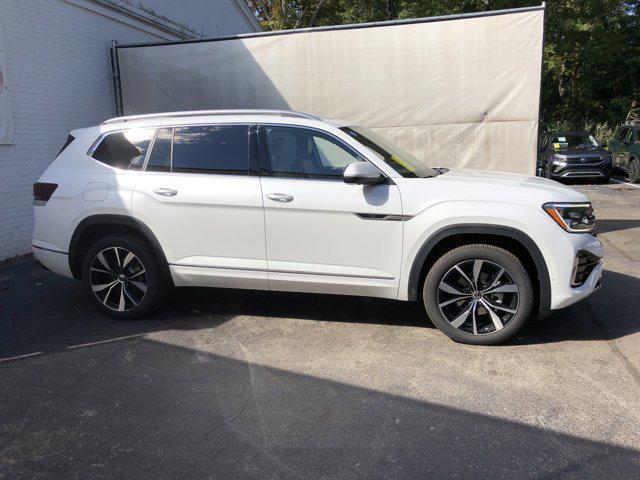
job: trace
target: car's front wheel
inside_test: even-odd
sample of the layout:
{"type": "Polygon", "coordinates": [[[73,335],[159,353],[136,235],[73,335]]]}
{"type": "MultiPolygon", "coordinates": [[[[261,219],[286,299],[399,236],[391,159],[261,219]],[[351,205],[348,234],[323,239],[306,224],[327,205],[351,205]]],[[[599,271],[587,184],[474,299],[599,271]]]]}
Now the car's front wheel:
{"type": "Polygon", "coordinates": [[[423,288],[423,298],[428,316],[437,327],[453,340],[464,343],[480,345],[490,345],[505,341],[521,329],[531,315],[534,297],[534,293],[530,277],[521,261],[509,251],[492,245],[475,244],[461,246],[448,252],[435,262],[426,276],[423,288]]]}
{"type": "Polygon", "coordinates": [[[90,246],[84,258],[82,269],[82,280],[90,297],[100,310],[113,317],[121,319],[132,319],[141,317],[155,310],[162,302],[165,287],[156,258],[150,252],[150,248],[143,240],[127,235],[107,235],[90,246]]]}

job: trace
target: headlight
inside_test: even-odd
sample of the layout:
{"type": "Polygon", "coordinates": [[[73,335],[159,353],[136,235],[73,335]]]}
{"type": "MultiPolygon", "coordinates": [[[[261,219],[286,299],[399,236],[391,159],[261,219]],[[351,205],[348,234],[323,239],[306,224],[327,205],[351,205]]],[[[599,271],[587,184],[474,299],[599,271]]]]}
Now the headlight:
{"type": "Polygon", "coordinates": [[[595,217],[591,203],[545,203],[542,207],[549,216],[562,228],[566,231],[572,233],[588,233],[593,231],[595,227],[595,217]]]}

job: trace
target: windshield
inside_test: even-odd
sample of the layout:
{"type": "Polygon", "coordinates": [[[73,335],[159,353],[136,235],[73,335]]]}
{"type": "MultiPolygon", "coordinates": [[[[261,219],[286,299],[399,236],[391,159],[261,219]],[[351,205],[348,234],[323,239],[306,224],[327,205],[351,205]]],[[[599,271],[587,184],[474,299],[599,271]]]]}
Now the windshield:
{"type": "Polygon", "coordinates": [[[551,137],[551,142],[553,149],[557,150],[559,149],[582,148],[596,148],[600,146],[593,136],[586,133],[572,133],[570,134],[563,134],[551,137]]]}
{"type": "Polygon", "coordinates": [[[437,176],[437,172],[423,164],[416,157],[390,142],[379,135],[363,127],[342,127],[341,129],[362,144],[367,147],[382,160],[405,178],[425,178],[437,176]]]}

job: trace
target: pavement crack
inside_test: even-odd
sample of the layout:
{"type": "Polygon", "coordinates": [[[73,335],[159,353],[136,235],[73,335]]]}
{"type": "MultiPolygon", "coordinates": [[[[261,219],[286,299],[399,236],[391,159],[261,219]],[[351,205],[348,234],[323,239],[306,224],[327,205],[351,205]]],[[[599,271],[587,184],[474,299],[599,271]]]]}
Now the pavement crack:
{"type": "Polygon", "coordinates": [[[232,423],[242,415],[247,408],[248,406],[249,401],[247,400],[238,412],[231,417],[225,420],[212,428],[208,433],[210,434],[223,427],[232,423]]]}

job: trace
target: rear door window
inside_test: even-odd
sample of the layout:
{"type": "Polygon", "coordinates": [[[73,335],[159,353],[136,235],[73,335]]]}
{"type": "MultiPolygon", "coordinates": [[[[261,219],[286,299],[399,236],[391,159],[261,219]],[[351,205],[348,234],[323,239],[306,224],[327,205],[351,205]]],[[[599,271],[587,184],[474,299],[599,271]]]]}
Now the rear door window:
{"type": "Polygon", "coordinates": [[[154,128],[137,128],[120,132],[116,132],[106,135],[100,142],[91,155],[95,160],[115,168],[122,169],[141,170],[147,150],[155,132],[154,128]]]}
{"type": "Polygon", "coordinates": [[[210,125],[204,126],[176,127],[174,131],[172,162],[172,171],[177,172],[240,175],[248,175],[249,125],[210,125]]]}

